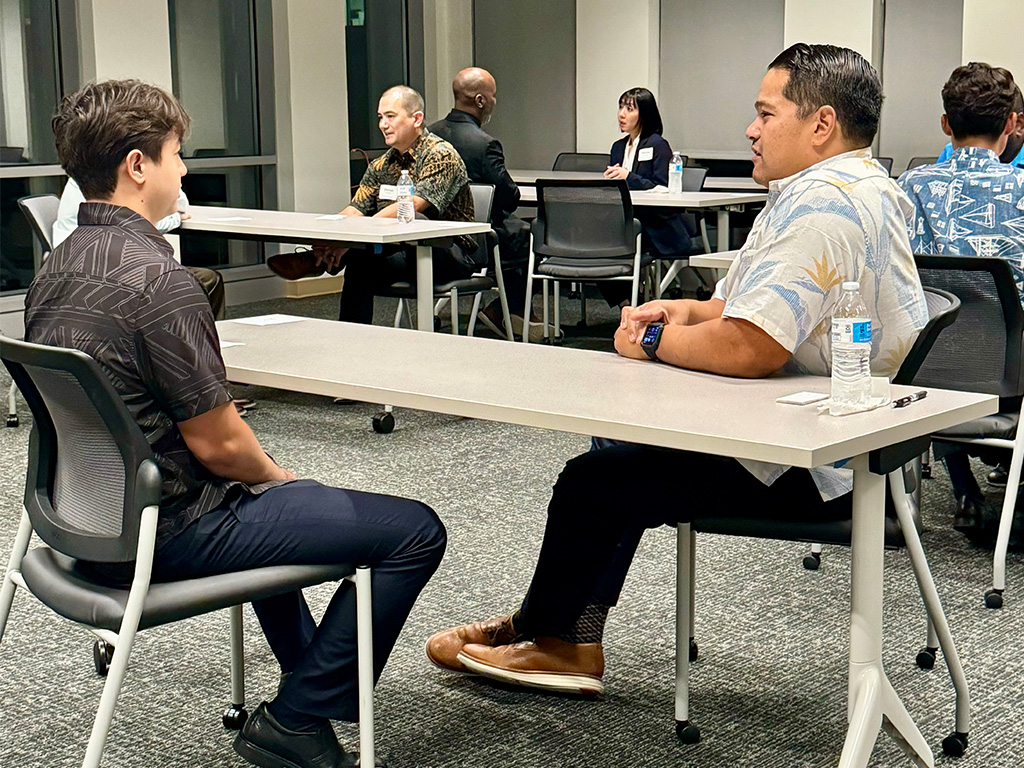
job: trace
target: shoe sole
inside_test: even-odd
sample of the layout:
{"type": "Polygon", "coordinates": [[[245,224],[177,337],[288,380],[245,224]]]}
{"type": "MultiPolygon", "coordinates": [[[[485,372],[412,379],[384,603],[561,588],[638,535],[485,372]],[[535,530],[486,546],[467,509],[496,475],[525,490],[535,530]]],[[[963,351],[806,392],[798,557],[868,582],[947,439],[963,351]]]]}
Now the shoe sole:
{"type": "Polygon", "coordinates": [[[304,768],[302,766],[254,744],[245,739],[240,731],[233,742],[233,747],[236,753],[244,759],[262,768],[304,768]]]}
{"type": "Polygon", "coordinates": [[[469,670],[487,678],[523,687],[563,693],[590,695],[599,695],[604,693],[604,684],[599,678],[589,675],[574,673],[562,673],[515,671],[492,666],[460,652],[457,658],[469,670]]]}

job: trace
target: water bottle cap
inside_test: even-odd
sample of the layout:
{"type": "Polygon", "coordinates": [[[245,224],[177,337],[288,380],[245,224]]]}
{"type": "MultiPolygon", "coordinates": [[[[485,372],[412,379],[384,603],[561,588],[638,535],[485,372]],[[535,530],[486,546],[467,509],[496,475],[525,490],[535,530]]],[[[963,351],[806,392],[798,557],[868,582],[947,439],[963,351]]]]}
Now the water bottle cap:
{"type": "Polygon", "coordinates": [[[843,281],[842,286],[842,290],[846,291],[859,290],[859,281],[843,281]]]}

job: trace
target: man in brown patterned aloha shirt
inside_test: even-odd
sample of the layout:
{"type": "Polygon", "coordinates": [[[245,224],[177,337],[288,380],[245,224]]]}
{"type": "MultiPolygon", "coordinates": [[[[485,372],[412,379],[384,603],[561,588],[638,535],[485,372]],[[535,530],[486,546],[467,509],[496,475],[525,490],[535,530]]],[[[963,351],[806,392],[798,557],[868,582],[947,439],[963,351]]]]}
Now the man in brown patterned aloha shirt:
{"type": "MultiPolygon", "coordinates": [[[[474,221],[474,208],[466,168],[457,151],[449,144],[430,132],[424,125],[424,103],[420,94],[406,85],[389,88],[380,99],[378,107],[379,126],[389,150],[370,163],[350,204],[340,214],[350,216],[397,217],[397,202],[391,195],[381,194],[383,185],[396,185],[403,170],[408,170],[415,188],[414,203],[416,211],[432,219],[452,221],[474,221]]],[[[341,263],[345,265],[345,280],[340,302],[339,319],[343,321],[372,323],[374,295],[398,281],[415,282],[415,254],[405,246],[387,246],[372,251],[327,245],[314,248],[318,263],[326,263],[329,270],[335,271],[341,263]]],[[[477,246],[472,237],[458,237],[453,247],[433,249],[434,282],[441,283],[466,277],[484,265],[477,263],[477,246]]]]}

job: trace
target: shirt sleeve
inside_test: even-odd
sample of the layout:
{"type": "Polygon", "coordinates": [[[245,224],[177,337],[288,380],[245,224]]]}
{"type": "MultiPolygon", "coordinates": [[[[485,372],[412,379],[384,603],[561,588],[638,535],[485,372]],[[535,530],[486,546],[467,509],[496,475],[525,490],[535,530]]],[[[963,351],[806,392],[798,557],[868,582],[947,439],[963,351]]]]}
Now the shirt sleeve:
{"type": "Polygon", "coordinates": [[[469,181],[465,166],[461,158],[450,145],[439,145],[424,161],[415,180],[415,195],[425,200],[433,206],[439,214],[444,212],[452,203],[459,192],[469,181]]]}
{"type": "Polygon", "coordinates": [[[369,164],[361,180],[358,189],[349,204],[365,216],[373,216],[377,211],[378,196],[381,184],[379,173],[374,161],[369,164]]]}
{"type": "Polygon", "coordinates": [[[850,211],[843,212],[841,195],[806,195],[780,214],[783,220],[770,225],[778,230],[763,246],[744,249],[737,258],[742,261],[716,289],[716,296],[727,301],[722,316],[745,320],[762,329],[788,351],[793,352],[814,333],[819,333],[826,327],[844,280],[860,279],[858,274],[848,274],[857,262],[857,253],[864,250],[863,230],[857,217],[850,211]]]}
{"type": "Polygon", "coordinates": [[[520,200],[520,192],[515,182],[507,172],[502,146],[499,141],[495,140],[489,143],[486,149],[483,166],[487,175],[483,183],[489,183],[495,185],[495,192],[494,209],[509,213],[516,209],[520,200]]]}
{"type": "Polygon", "coordinates": [[[226,383],[226,375],[211,307],[194,277],[184,269],[174,269],[160,275],[147,286],[138,308],[134,339],[137,357],[143,378],[154,397],[175,422],[181,422],[205,413],[230,401],[230,395],[226,383]]]}

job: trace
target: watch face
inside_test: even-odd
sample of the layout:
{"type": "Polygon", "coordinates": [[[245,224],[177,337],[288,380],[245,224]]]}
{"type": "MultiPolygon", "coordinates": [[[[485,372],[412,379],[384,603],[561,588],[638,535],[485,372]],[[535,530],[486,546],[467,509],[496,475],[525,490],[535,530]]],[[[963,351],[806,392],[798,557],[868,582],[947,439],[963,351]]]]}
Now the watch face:
{"type": "Polygon", "coordinates": [[[654,344],[660,334],[662,327],[661,325],[648,325],[644,333],[641,344],[646,345],[654,344]]]}

